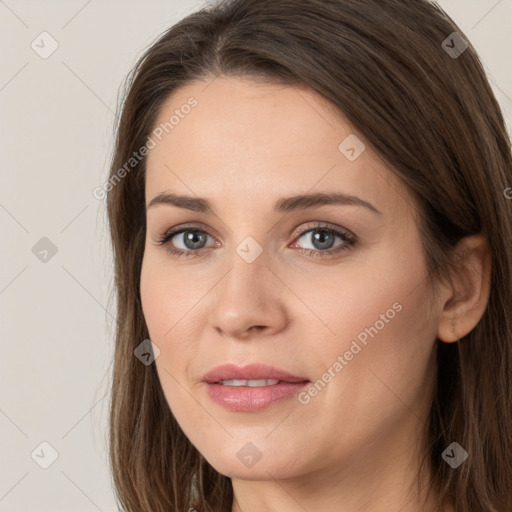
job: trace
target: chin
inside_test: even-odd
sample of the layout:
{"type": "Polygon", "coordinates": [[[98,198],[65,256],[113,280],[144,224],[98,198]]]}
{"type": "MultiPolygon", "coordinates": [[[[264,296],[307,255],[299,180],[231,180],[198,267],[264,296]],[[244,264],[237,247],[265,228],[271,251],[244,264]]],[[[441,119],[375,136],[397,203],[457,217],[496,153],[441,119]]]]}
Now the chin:
{"type": "Polygon", "coordinates": [[[297,473],[296,468],[291,468],[290,459],[282,460],[276,459],[276,451],[270,452],[266,455],[260,452],[261,457],[259,459],[255,450],[248,445],[247,445],[231,456],[230,451],[227,450],[221,455],[218,450],[213,453],[211,457],[204,455],[208,462],[216,471],[225,476],[235,479],[261,481],[272,479],[285,479],[294,477],[297,473]],[[253,452],[251,456],[251,449],[253,452]]]}

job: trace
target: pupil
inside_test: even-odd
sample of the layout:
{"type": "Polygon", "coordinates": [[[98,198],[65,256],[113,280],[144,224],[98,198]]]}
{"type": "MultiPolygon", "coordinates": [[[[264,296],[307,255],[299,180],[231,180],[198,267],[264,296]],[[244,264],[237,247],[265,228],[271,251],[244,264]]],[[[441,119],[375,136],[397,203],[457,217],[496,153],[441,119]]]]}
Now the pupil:
{"type": "Polygon", "coordinates": [[[188,248],[192,250],[197,249],[196,245],[201,245],[199,244],[204,243],[204,235],[201,234],[197,232],[186,232],[185,240],[185,244],[188,248]],[[186,242],[192,242],[193,247],[189,247],[188,243],[186,242]],[[199,242],[195,241],[194,242],[195,237],[199,237],[199,242]]]}
{"type": "Polygon", "coordinates": [[[324,249],[329,248],[332,244],[333,238],[333,234],[329,233],[325,231],[317,231],[313,232],[313,237],[315,244],[319,242],[321,246],[321,247],[318,248],[324,249]],[[325,242],[326,238],[331,243],[327,243],[327,245],[321,245],[326,243],[325,242]]]}

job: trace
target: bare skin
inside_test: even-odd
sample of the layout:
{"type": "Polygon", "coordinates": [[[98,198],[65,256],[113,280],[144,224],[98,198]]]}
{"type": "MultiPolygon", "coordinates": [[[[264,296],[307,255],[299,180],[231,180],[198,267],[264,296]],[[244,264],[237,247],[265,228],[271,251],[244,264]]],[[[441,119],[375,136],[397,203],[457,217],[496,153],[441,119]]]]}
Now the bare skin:
{"type": "Polygon", "coordinates": [[[155,145],[147,159],[146,204],[163,192],[209,199],[215,213],[192,211],[169,204],[157,204],[147,209],[147,236],[141,276],[141,298],[150,336],[161,352],[155,363],[168,404],[185,434],[216,470],[232,478],[235,496],[232,512],[295,512],[299,510],[331,512],[423,512],[435,510],[423,490],[418,497],[415,484],[419,463],[420,430],[428,415],[428,400],[435,376],[435,341],[454,342],[473,329],[483,314],[489,295],[490,258],[486,239],[476,236],[463,241],[471,251],[464,280],[443,288],[436,302],[427,294],[426,265],[415,220],[415,206],[404,185],[369,146],[356,158],[338,147],[352,133],[365,144],[364,138],[318,94],[306,89],[253,83],[247,79],[220,77],[212,81],[190,84],[175,92],[162,108],[156,124],[163,123],[193,95],[198,105],[155,145]],[[315,382],[327,373],[332,377],[314,396],[292,397],[257,412],[230,411],[210,400],[202,380],[205,373],[227,361],[241,366],[252,362],[267,363],[315,382]],[[284,213],[272,209],[278,198],[319,192],[348,194],[365,200],[381,213],[360,205],[332,204],[284,213]],[[195,256],[177,257],[167,249],[191,250],[182,231],[160,246],[157,239],[173,227],[201,228],[205,241],[195,256]],[[314,233],[326,236],[325,227],[348,231],[357,238],[353,244],[334,234],[330,248],[315,242],[314,233]],[[236,249],[251,236],[263,252],[249,264],[236,249]],[[250,441],[262,457],[249,468],[236,454],[250,441]],[[376,331],[351,358],[352,342],[373,326],[376,331]],[[339,371],[334,366],[340,355],[345,363],[339,371]]]}

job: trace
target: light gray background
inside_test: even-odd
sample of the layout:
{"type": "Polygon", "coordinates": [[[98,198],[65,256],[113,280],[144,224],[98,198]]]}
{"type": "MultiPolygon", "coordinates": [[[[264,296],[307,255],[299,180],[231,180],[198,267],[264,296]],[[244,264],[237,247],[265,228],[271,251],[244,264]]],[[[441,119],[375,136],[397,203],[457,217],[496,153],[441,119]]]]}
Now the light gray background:
{"type": "MultiPolygon", "coordinates": [[[[0,42],[3,60],[0,70],[1,167],[0,202],[1,242],[0,296],[2,356],[0,360],[0,512],[116,511],[107,462],[106,434],[115,304],[108,301],[112,270],[103,202],[93,198],[92,191],[106,180],[113,141],[113,123],[120,84],[138,57],[163,30],[202,4],[190,1],[103,1],[97,0],[45,1],[0,0],[0,42]],[[60,46],[51,56],[44,60],[30,46],[43,30],[49,32],[60,46]],[[58,252],[44,263],[31,250],[42,237],[50,238],[58,252]],[[49,460],[50,450],[39,444],[46,440],[58,453],[58,458],[45,470],[34,461],[49,460]]],[[[512,106],[512,70],[510,65],[512,0],[444,0],[438,3],[453,17],[479,52],[511,130],[512,106]]]]}

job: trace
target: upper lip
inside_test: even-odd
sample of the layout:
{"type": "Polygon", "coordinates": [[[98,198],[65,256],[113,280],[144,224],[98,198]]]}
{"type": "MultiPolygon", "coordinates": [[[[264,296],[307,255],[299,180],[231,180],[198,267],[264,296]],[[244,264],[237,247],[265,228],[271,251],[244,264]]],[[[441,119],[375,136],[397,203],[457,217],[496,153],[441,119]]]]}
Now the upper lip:
{"type": "Polygon", "coordinates": [[[297,376],[273,366],[257,363],[259,364],[251,364],[244,366],[238,366],[234,364],[226,364],[218,366],[203,376],[203,381],[209,383],[216,383],[220,381],[236,379],[241,380],[250,380],[273,379],[286,382],[305,382],[309,380],[303,377],[297,376]]]}

